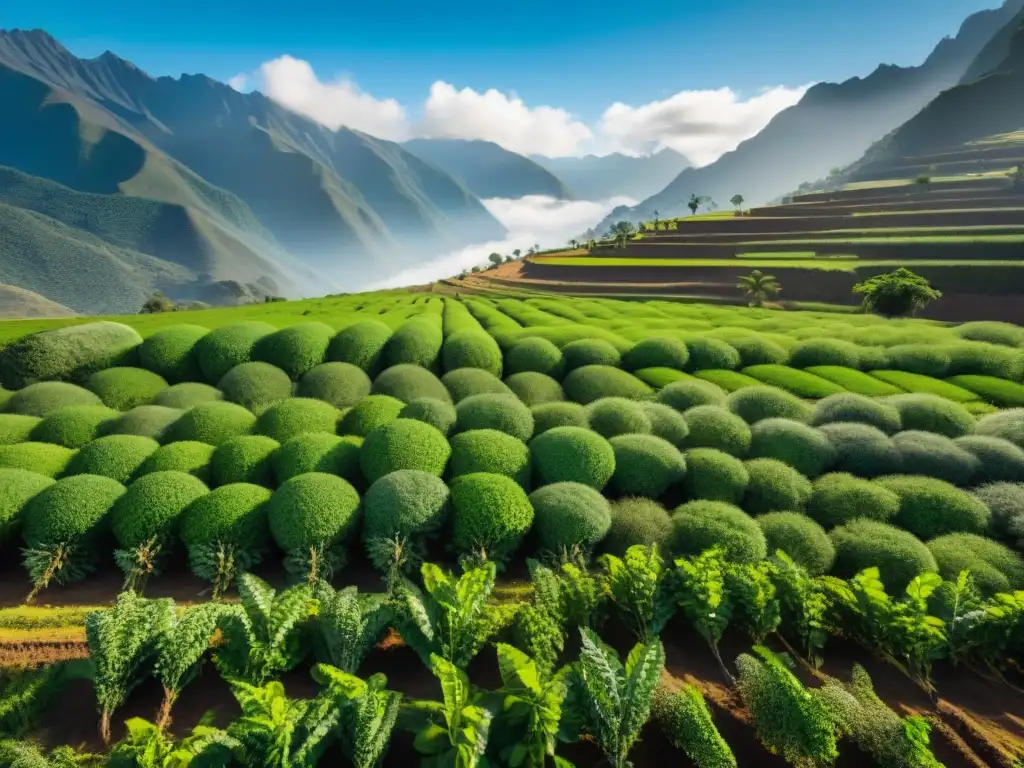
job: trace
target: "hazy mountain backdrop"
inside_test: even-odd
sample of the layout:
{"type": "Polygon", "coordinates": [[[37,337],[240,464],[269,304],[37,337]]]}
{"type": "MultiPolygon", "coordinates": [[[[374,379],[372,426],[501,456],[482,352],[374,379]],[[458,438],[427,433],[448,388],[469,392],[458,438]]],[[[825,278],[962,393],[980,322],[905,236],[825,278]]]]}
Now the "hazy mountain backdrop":
{"type": "Polygon", "coordinates": [[[556,175],[572,189],[580,198],[590,200],[606,200],[616,196],[625,196],[640,200],[644,199],[661,190],[690,164],[685,157],[671,149],[663,149],[651,155],[634,157],[616,153],[604,156],[595,156],[550,158],[535,156],[533,160],[556,175]]]}

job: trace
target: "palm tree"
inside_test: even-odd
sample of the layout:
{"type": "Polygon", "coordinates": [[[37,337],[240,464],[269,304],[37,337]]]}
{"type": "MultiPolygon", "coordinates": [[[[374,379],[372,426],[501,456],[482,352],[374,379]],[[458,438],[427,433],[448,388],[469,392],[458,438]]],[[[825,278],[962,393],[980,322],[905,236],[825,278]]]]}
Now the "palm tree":
{"type": "Polygon", "coordinates": [[[695,215],[700,206],[710,201],[710,197],[695,194],[691,194],[690,198],[686,205],[691,210],[691,214],[695,215]]]}
{"type": "Polygon", "coordinates": [[[659,212],[656,208],[653,212],[653,215],[654,227],[656,231],[659,223],[659,212]]]}
{"type": "Polygon", "coordinates": [[[744,197],[740,194],[736,194],[730,200],[730,202],[734,207],[738,212],[740,210],[744,202],[744,197]]]}
{"type": "Polygon", "coordinates": [[[578,248],[578,242],[576,239],[572,239],[568,241],[573,250],[574,250],[578,248]]]}
{"type": "Polygon", "coordinates": [[[609,237],[617,241],[620,247],[625,247],[627,242],[636,232],[635,226],[629,221],[624,220],[616,223],[612,226],[609,232],[609,237]]]}
{"type": "Polygon", "coordinates": [[[749,299],[749,307],[761,307],[766,300],[776,297],[782,289],[775,276],[763,274],[760,270],[754,270],[748,275],[739,277],[737,286],[749,299]]]}

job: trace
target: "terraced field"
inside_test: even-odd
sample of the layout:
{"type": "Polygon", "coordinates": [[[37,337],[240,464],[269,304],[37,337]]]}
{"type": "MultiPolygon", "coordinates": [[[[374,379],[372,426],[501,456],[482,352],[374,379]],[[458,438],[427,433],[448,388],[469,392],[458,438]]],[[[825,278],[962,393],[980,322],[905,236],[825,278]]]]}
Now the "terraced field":
{"type": "MultiPolygon", "coordinates": [[[[0,719],[4,734],[36,739],[43,752],[64,746],[138,762],[145,748],[207,750],[208,765],[282,765],[282,745],[322,764],[436,765],[463,747],[464,765],[598,764],[652,766],[667,759],[696,766],[879,765],[1016,767],[1024,756],[1021,687],[1024,631],[1024,328],[994,321],[957,325],[825,312],[784,312],[671,301],[394,291],[112,322],[80,318],[0,324],[0,719]],[[545,714],[543,728],[524,716],[524,701],[545,714]],[[191,731],[209,709],[217,731],[191,731]]],[[[40,756],[40,747],[0,741],[0,762],[15,754],[40,756]]]]}

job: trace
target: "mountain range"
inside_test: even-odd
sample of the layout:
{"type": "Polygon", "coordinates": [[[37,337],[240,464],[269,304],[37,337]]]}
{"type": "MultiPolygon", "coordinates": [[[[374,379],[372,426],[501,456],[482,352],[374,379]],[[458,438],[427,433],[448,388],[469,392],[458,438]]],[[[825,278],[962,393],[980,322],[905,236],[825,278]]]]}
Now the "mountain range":
{"type": "Polygon", "coordinates": [[[686,157],[671,149],[666,148],[649,155],[635,157],[616,153],[602,156],[564,157],[552,158],[537,156],[530,158],[563,180],[581,199],[602,201],[621,196],[641,200],[661,190],[690,165],[686,157]]]}

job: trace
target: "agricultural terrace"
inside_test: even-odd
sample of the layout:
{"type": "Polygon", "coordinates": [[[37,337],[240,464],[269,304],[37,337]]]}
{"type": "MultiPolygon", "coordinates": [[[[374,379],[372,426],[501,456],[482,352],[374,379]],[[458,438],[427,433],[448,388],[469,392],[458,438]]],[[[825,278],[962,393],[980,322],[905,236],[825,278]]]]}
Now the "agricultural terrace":
{"type": "Polygon", "coordinates": [[[587,250],[545,252],[473,277],[465,287],[505,287],[571,294],[631,295],[660,294],[704,301],[740,304],[743,300],[736,288],[737,278],[753,269],[770,270],[783,287],[781,299],[851,305],[858,301],[851,291],[854,284],[902,265],[927,278],[945,297],[925,311],[924,316],[956,321],[994,319],[1021,322],[1019,299],[1024,287],[1024,186],[1011,180],[1013,169],[1024,160],[1024,143],[1016,133],[878,167],[868,163],[845,176],[847,183],[837,189],[795,195],[782,204],[737,211],[719,211],[669,220],[639,222],[637,235],[623,242],[597,241],[587,250]]]}
{"type": "Polygon", "coordinates": [[[647,300],[391,292],[162,315],[0,323],[0,733],[0,764],[29,766],[76,765],[375,765],[542,766],[652,766],[668,759],[694,766],[1019,766],[1024,756],[1024,557],[1024,328],[994,321],[961,324],[647,300]]]}

